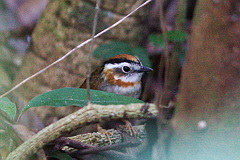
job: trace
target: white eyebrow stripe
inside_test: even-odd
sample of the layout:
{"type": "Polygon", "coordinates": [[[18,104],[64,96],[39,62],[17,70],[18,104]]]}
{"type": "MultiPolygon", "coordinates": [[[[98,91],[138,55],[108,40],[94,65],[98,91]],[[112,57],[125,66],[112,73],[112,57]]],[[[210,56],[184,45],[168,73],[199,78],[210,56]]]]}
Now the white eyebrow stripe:
{"type": "Polygon", "coordinates": [[[122,68],[124,66],[129,66],[129,67],[132,65],[126,62],[121,62],[123,63],[118,63],[110,64],[112,63],[106,64],[105,63],[105,67],[109,69],[118,68],[122,68]]]}
{"type": "Polygon", "coordinates": [[[131,64],[130,64],[126,62],[121,62],[123,63],[118,63],[110,64],[112,63],[108,64],[105,64],[105,69],[109,69],[122,68],[123,66],[127,66],[131,68],[133,70],[137,70],[141,68],[142,67],[138,64],[133,63],[131,64]]]}

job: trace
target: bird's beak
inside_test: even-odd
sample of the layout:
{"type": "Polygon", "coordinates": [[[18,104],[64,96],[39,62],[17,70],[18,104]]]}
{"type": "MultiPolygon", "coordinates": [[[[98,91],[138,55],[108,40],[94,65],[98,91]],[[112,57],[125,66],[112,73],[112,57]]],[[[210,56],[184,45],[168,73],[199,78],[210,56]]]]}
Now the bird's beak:
{"type": "Polygon", "coordinates": [[[143,66],[138,70],[135,71],[140,72],[148,72],[153,71],[153,69],[149,67],[143,66]]]}

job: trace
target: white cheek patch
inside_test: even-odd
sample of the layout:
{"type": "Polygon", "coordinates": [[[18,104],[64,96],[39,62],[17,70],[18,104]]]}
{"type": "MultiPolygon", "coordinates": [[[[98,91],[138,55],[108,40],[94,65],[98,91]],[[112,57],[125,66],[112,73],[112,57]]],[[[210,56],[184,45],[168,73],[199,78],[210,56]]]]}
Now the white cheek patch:
{"type": "MultiPolygon", "coordinates": [[[[135,72],[135,73],[124,74],[123,76],[115,75],[114,76],[114,77],[117,81],[119,79],[123,81],[124,82],[137,82],[141,80],[143,73],[139,73],[135,72]]],[[[105,69],[109,69],[122,68],[124,66],[130,66],[128,67],[133,68],[133,70],[139,70],[141,67],[139,65],[135,64],[130,64],[126,62],[121,62],[123,63],[106,64],[105,65],[105,69]]]]}
{"type": "Polygon", "coordinates": [[[124,82],[137,82],[141,80],[143,73],[131,73],[133,74],[128,74],[123,76],[119,76],[115,75],[114,77],[116,80],[119,79],[123,81],[124,82]]]}

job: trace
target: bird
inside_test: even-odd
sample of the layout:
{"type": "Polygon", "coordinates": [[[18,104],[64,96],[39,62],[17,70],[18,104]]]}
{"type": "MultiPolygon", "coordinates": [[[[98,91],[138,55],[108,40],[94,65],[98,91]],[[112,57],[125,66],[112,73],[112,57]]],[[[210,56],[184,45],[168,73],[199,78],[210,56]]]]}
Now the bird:
{"type": "MultiPolygon", "coordinates": [[[[147,72],[153,71],[153,69],[149,67],[143,65],[139,58],[135,56],[127,54],[120,54],[110,58],[103,62],[103,64],[93,72],[92,73],[90,77],[90,89],[99,90],[113,93],[117,94],[131,97],[139,99],[138,98],[140,97],[142,88],[141,80],[144,73],[147,72]]],[[[121,121],[125,123],[125,127],[128,128],[131,134],[132,135],[136,134],[136,132],[133,128],[131,123],[127,120],[122,119],[121,121]]],[[[106,130],[101,127],[103,124],[97,124],[97,130],[101,133],[106,135],[107,137],[107,133],[106,130]]],[[[86,79],[80,87],[81,88],[86,88],[87,84],[87,83],[86,79]]],[[[104,126],[110,126],[105,123],[104,126]]],[[[109,136],[108,139],[110,139],[109,136]]]]}
{"type": "MultiPolygon", "coordinates": [[[[135,98],[139,98],[141,94],[142,87],[141,84],[141,80],[144,73],[144,72],[148,72],[153,71],[153,69],[142,64],[138,57],[132,55],[126,54],[119,54],[105,61],[104,62],[102,66],[98,68],[91,74],[90,81],[90,88],[92,89],[104,91],[122,95],[131,97],[135,98]]],[[[86,88],[86,79],[80,87],[81,88],[86,88]]]]}

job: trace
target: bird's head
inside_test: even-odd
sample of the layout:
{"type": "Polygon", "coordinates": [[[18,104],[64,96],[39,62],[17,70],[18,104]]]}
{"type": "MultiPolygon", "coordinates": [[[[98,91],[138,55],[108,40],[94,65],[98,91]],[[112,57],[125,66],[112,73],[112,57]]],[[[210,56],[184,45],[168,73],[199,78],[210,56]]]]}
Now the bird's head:
{"type": "Polygon", "coordinates": [[[141,83],[141,79],[144,72],[148,72],[153,70],[153,69],[142,65],[141,61],[136,57],[131,55],[125,54],[119,54],[121,55],[117,55],[109,59],[104,62],[102,76],[106,82],[112,85],[118,85],[124,87],[134,86],[135,84],[139,84],[141,83]]]}

